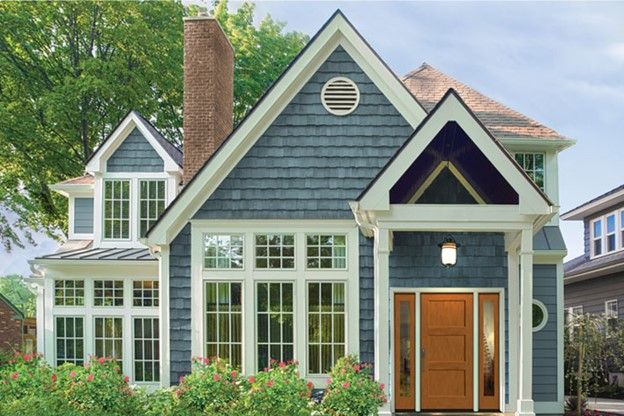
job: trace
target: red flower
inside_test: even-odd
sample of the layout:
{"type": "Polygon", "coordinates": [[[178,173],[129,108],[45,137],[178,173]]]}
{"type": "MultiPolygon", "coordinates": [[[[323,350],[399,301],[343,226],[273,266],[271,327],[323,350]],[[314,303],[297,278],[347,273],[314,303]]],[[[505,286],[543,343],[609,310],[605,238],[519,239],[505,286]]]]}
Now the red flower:
{"type": "Polygon", "coordinates": [[[344,383],[342,387],[346,389],[347,388],[349,388],[350,384],[348,381],[344,383]]]}
{"type": "Polygon", "coordinates": [[[73,370],[70,374],[71,379],[72,378],[75,378],[76,376],[76,374],[73,370]]]}
{"type": "Polygon", "coordinates": [[[129,382],[129,378],[127,375],[124,379],[124,382],[127,383],[129,382]]]}
{"type": "Polygon", "coordinates": [[[26,354],[25,354],[23,358],[24,358],[24,360],[28,362],[29,361],[30,361],[32,357],[30,356],[32,355],[26,354]]]}
{"type": "Polygon", "coordinates": [[[386,385],[382,383],[380,386],[380,389],[383,390],[384,390],[385,386],[386,385]]]}
{"type": "Polygon", "coordinates": [[[214,378],[215,381],[219,381],[221,379],[219,375],[217,374],[215,374],[213,378],[214,378]]]}
{"type": "Polygon", "coordinates": [[[328,378],[326,381],[327,384],[331,384],[332,381],[331,378],[328,378]]]}
{"type": "Polygon", "coordinates": [[[18,372],[16,372],[12,374],[12,378],[15,379],[17,379],[19,376],[18,372]]]}
{"type": "Polygon", "coordinates": [[[255,382],[255,378],[253,377],[249,377],[248,380],[249,383],[253,383],[255,382]]]}
{"type": "Polygon", "coordinates": [[[210,360],[209,358],[205,358],[203,361],[204,364],[209,364],[210,360]]]}
{"type": "Polygon", "coordinates": [[[272,387],[274,384],[274,380],[272,379],[267,383],[268,387],[272,387]]]}
{"type": "Polygon", "coordinates": [[[358,365],[356,365],[353,367],[356,372],[360,371],[360,366],[358,365]]]}
{"type": "Polygon", "coordinates": [[[280,362],[279,365],[279,367],[283,368],[284,367],[287,365],[283,362],[280,362]]]}
{"type": "Polygon", "coordinates": [[[92,381],[94,379],[94,375],[93,374],[89,374],[89,376],[87,378],[88,381],[92,381]]]}
{"type": "Polygon", "coordinates": [[[232,378],[236,378],[237,376],[237,375],[236,371],[232,371],[231,376],[232,378]]]}
{"type": "Polygon", "coordinates": [[[58,375],[54,374],[52,376],[52,381],[55,382],[57,381],[57,376],[58,375]]]}
{"type": "Polygon", "coordinates": [[[184,378],[182,375],[179,380],[180,383],[183,383],[184,382],[184,378]]]}
{"type": "Polygon", "coordinates": [[[104,358],[99,358],[98,361],[99,364],[104,364],[105,360],[104,358]]]}
{"type": "Polygon", "coordinates": [[[312,382],[308,382],[307,384],[307,388],[310,389],[314,388],[313,387],[313,383],[312,382]]]}

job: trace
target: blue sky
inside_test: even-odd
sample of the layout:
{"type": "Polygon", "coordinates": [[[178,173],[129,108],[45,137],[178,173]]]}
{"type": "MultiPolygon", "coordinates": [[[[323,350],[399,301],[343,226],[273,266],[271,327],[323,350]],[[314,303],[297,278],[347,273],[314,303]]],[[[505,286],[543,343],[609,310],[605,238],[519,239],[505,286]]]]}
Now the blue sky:
{"type": "MultiPolygon", "coordinates": [[[[260,18],[269,13],[274,19],[287,22],[286,28],[313,35],[339,7],[373,48],[397,75],[403,75],[425,62],[506,105],[577,141],[577,145],[563,152],[559,159],[561,212],[565,212],[596,196],[624,183],[624,174],[621,169],[624,134],[620,128],[620,120],[624,118],[624,2],[511,2],[325,1],[256,1],[256,16],[260,18]]],[[[54,244],[39,236],[42,245],[8,253],[0,253],[0,276],[10,273],[28,274],[27,259],[53,251],[54,244]]],[[[582,254],[582,225],[577,222],[563,222],[561,226],[569,251],[568,259],[582,254]]],[[[230,7],[237,7],[241,2],[230,2],[230,7]]]]}

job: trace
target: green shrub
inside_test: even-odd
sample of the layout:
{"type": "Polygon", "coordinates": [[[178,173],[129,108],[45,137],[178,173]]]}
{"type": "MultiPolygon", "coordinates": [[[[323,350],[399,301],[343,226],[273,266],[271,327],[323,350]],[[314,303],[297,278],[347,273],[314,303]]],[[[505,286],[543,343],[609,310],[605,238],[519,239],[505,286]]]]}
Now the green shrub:
{"type": "Polygon", "coordinates": [[[357,415],[366,416],[378,413],[378,408],[388,401],[384,393],[384,385],[374,381],[369,372],[373,366],[365,364],[359,364],[356,356],[350,355],[339,359],[329,374],[328,386],[320,406],[323,414],[328,415],[357,415]]]}
{"type": "Polygon", "coordinates": [[[19,400],[27,396],[36,395],[48,395],[54,389],[56,377],[53,372],[52,368],[44,361],[41,355],[15,353],[13,356],[3,355],[0,359],[0,396],[3,403],[3,407],[12,401],[19,400]]]}

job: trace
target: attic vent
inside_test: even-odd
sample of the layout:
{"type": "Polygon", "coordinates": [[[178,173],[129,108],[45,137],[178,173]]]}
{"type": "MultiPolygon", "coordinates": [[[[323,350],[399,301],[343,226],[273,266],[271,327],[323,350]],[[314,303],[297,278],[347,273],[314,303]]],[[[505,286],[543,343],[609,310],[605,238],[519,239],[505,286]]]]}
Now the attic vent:
{"type": "Polygon", "coordinates": [[[344,77],[336,77],[329,80],[323,87],[321,94],[322,103],[326,110],[332,114],[340,116],[348,115],[356,109],[359,103],[360,97],[359,90],[353,81],[344,77]]]}

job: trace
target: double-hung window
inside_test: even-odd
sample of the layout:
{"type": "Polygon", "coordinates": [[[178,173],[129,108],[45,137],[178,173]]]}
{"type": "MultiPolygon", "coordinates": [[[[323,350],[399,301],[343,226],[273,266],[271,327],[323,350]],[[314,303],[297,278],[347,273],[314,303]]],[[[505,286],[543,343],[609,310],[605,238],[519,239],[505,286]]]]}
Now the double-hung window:
{"type": "Polygon", "coordinates": [[[593,256],[597,256],[602,254],[603,240],[602,220],[598,219],[593,222],[592,229],[592,252],[593,256]]]}
{"type": "Polygon", "coordinates": [[[284,361],[294,360],[294,312],[293,283],[267,282],[258,282],[256,291],[257,297],[257,343],[258,371],[270,366],[271,360],[284,361]]]}
{"type": "Polygon", "coordinates": [[[84,362],[84,318],[73,316],[56,316],[55,321],[56,349],[56,366],[66,363],[72,363],[81,366],[84,362]]]}
{"type": "Polygon", "coordinates": [[[624,249],[624,210],[619,209],[609,212],[601,216],[592,219],[589,223],[589,237],[590,253],[591,257],[606,255],[624,249]]]}
{"type": "Polygon", "coordinates": [[[606,253],[611,252],[616,250],[616,214],[611,214],[606,217],[606,253]]]}
{"type": "Polygon", "coordinates": [[[105,239],[110,239],[125,240],[130,239],[130,180],[104,180],[104,227],[103,234],[105,239]]]}
{"type": "Polygon", "coordinates": [[[545,153],[515,153],[515,160],[542,191],[545,191],[545,153]]]}
{"type": "Polygon", "coordinates": [[[139,180],[139,196],[140,200],[139,207],[139,235],[143,236],[156,221],[164,210],[166,198],[165,191],[165,180],[139,180]]]}

